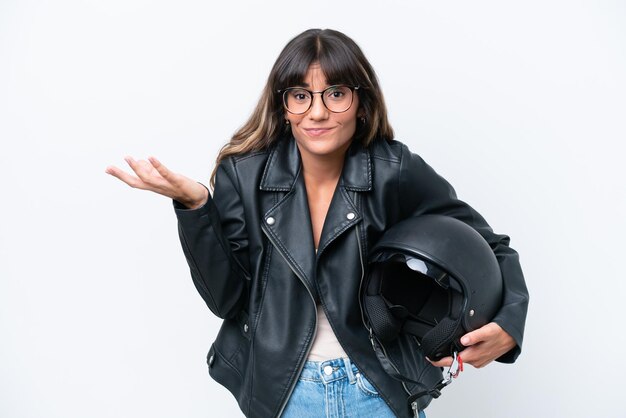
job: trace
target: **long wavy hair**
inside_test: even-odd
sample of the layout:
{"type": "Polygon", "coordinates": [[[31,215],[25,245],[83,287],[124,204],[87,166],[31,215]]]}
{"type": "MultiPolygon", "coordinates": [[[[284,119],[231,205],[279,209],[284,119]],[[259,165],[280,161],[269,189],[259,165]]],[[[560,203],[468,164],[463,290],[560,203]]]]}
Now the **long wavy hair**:
{"type": "Polygon", "coordinates": [[[384,98],[375,72],[360,48],[351,38],[340,32],[329,29],[310,29],[293,38],[282,50],[273,66],[256,107],[247,121],[220,150],[210,180],[211,187],[214,187],[217,167],[222,160],[230,156],[265,149],[290,131],[290,127],[285,122],[285,112],[282,102],[282,97],[278,90],[293,86],[302,85],[311,64],[318,63],[329,85],[340,84],[359,86],[357,92],[361,112],[365,117],[359,121],[353,140],[360,140],[366,147],[375,139],[393,140],[393,130],[388,120],[384,98]]]}

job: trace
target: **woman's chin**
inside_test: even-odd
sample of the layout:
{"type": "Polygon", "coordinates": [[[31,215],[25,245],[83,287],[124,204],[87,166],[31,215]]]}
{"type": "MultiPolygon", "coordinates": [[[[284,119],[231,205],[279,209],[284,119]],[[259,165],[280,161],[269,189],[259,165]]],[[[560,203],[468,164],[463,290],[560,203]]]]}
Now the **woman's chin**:
{"type": "Polygon", "coordinates": [[[324,139],[321,137],[311,139],[307,139],[303,141],[297,141],[300,152],[321,158],[325,158],[337,155],[344,155],[350,144],[350,141],[343,143],[329,139],[324,139]]]}

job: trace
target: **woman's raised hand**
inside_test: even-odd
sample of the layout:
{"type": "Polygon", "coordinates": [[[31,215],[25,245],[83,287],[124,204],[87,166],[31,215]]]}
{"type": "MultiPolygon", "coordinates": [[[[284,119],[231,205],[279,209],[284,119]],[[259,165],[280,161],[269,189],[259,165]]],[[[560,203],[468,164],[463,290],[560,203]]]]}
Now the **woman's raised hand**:
{"type": "Polygon", "coordinates": [[[110,166],[106,168],[105,172],[117,178],[133,188],[151,191],[171,198],[180,202],[190,209],[194,209],[202,206],[208,200],[208,190],[204,186],[189,178],[171,171],[162,164],[155,157],[149,157],[148,161],[142,160],[137,161],[128,155],[125,160],[137,176],[134,176],[114,166],[110,166]]]}

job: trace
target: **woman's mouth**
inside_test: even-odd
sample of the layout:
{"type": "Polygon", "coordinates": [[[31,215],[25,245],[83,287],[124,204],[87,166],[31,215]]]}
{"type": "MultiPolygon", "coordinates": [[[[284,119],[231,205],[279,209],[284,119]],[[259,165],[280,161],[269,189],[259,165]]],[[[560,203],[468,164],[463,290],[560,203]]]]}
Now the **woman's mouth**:
{"type": "Polygon", "coordinates": [[[319,136],[323,135],[328,132],[332,130],[332,128],[311,128],[309,129],[305,129],[308,135],[313,136],[319,136]]]}

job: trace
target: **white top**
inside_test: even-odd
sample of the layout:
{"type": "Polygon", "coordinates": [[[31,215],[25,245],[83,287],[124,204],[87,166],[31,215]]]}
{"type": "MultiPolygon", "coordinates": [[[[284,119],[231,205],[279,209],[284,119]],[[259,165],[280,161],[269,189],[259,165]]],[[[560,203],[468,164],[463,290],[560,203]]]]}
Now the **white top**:
{"type": "Polygon", "coordinates": [[[324,361],[337,358],[348,357],[336,337],[326,316],[323,308],[321,304],[317,304],[317,328],[316,335],[309,353],[308,360],[311,361],[324,361]]]}
{"type": "Polygon", "coordinates": [[[324,361],[337,358],[348,357],[337,339],[325,314],[322,306],[318,303],[317,308],[317,330],[315,338],[308,357],[308,361],[324,361]]]}

